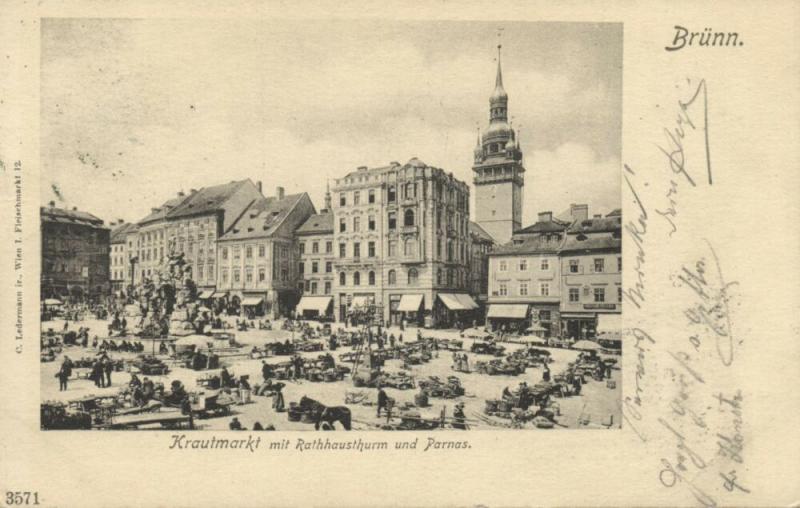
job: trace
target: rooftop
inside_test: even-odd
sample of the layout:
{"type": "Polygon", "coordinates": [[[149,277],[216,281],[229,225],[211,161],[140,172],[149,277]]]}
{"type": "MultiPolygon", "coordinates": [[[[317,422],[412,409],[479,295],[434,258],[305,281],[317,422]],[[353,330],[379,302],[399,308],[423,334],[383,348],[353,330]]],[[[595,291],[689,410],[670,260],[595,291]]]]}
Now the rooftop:
{"type": "Polygon", "coordinates": [[[168,213],[168,218],[174,218],[192,215],[202,214],[215,212],[220,210],[228,199],[249,180],[246,179],[203,188],[198,191],[189,194],[184,200],[168,213]]]}
{"type": "Polygon", "coordinates": [[[166,201],[159,207],[152,210],[151,213],[139,221],[138,224],[143,224],[165,218],[168,212],[176,207],[184,201],[187,197],[183,195],[179,195],[166,201]]]}
{"type": "Polygon", "coordinates": [[[103,220],[90,213],[78,210],[75,208],[71,209],[57,208],[51,202],[51,206],[45,207],[40,207],[40,217],[42,221],[49,222],[54,222],[70,224],[77,224],[100,228],[107,229],[103,224],[103,220]]]}
{"type": "Polygon", "coordinates": [[[262,238],[272,235],[292,209],[306,193],[299,193],[285,196],[281,200],[274,196],[262,198],[253,202],[227,232],[220,237],[220,241],[255,238],[262,238]]]}
{"type": "Polygon", "coordinates": [[[531,254],[557,254],[560,248],[563,243],[563,239],[551,239],[544,237],[539,236],[535,237],[527,237],[520,241],[514,241],[495,248],[489,255],[498,255],[531,254]]]}
{"type": "Polygon", "coordinates": [[[134,231],[138,228],[137,224],[133,223],[126,223],[119,225],[113,229],[110,234],[110,244],[125,243],[126,239],[126,235],[134,231]]]}
{"type": "Polygon", "coordinates": [[[557,219],[553,219],[549,221],[538,221],[531,225],[514,232],[514,234],[546,233],[559,232],[565,232],[570,225],[569,222],[557,219]]]}
{"type": "Polygon", "coordinates": [[[586,233],[594,233],[619,231],[621,228],[621,215],[617,215],[611,216],[609,213],[609,216],[603,217],[597,217],[591,218],[581,221],[577,221],[571,225],[567,233],[576,234],[581,232],[586,233]]]}
{"type": "Polygon", "coordinates": [[[477,238],[478,240],[486,242],[495,243],[494,239],[493,239],[489,233],[478,224],[476,222],[470,221],[469,224],[469,230],[470,234],[477,238]]]}
{"type": "Polygon", "coordinates": [[[296,230],[296,235],[328,234],[333,233],[333,214],[329,211],[324,211],[320,213],[312,215],[296,230]]]}

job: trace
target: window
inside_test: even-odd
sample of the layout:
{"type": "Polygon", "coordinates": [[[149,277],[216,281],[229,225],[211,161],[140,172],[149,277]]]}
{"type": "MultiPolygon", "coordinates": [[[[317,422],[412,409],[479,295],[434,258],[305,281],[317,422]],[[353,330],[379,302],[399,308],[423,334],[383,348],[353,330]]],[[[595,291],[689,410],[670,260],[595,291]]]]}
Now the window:
{"type": "Polygon", "coordinates": [[[233,270],[233,282],[237,283],[240,282],[241,278],[240,274],[240,270],[238,268],[233,270]]]}
{"type": "Polygon", "coordinates": [[[326,280],[324,288],[324,292],[327,296],[328,295],[331,293],[331,282],[326,280]]]}
{"type": "Polygon", "coordinates": [[[317,242],[313,242],[312,245],[312,253],[315,254],[319,253],[319,243],[317,242]]]}
{"type": "Polygon", "coordinates": [[[540,295],[543,296],[549,296],[549,283],[541,283],[540,286],[540,295]]]}
{"type": "Polygon", "coordinates": [[[315,274],[316,273],[318,273],[318,263],[317,261],[313,261],[312,263],[311,272],[315,274]]]}
{"type": "Polygon", "coordinates": [[[264,282],[266,278],[266,269],[264,268],[259,268],[258,274],[258,278],[259,282],[264,282]]]}
{"type": "Polygon", "coordinates": [[[298,262],[298,273],[301,275],[305,274],[304,273],[304,262],[300,262],[299,264],[298,262]]]}
{"type": "Polygon", "coordinates": [[[262,258],[265,257],[266,250],[266,246],[262,244],[258,246],[258,256],[262,258]]]}
{"type": "Polygon", "coordinates": [[[396,212],[389,212],[388,217],[388,226],[389,230],[395,230],[396,228],[396,212]]]}
{"type": "Polygon", "coordinates": [[[340,193],[339,198],[340,206],[346,206],[346,194],[344,193],[340,193]]]}
{"type": "Polygon", "coordinates": [[[543,271],[545,271],[549,270],[549,259],[547,258],[542,258],[541,261],[540,269],[543,271]]]}
{"type": "Polygon", "coordinates": [[[521,259],[519,262],[519,271],[527,271],[528,265],[527,259],[521,259]]]}
{"type": "Polygon", "coordinates": [[[387,198],[388,202],[392,203],[396,201],[396,189],[394,185],[388,187],[387,192],[387,198]]]}
{"type": "Polygon", "coordinates": [[[622,258],[620,257],[617,258],[618,272],[622,272],[622,258]]]}
{"type": "Polygon", "coordinates": [[[371,215],[368,218],[368,229],[369,231],[373,231],[377,228],[376,227],[375,217],[371,215]]]}
{"type": "Polygon", "coordinates": [[[327,241],[326,244],[326,253],[330,254],[331,252],[332,254],[332,243],[331,241],[327,241]]]}
{"type": "Polygon", "coordinates": [[[409,239],[405,241],[404,246],[404,255],[407,257],[412,257],[416,255],[416,244],[413,239],[409,239]]]}
{"type": "Polygon", "coordinates": [[[204,278],[204,270],[202,266],[199,266],[198,269],[198,280],[203,280],[204,278]]]}
{"type": "Polygon", "coordinates": [[[390,240],[388,244],[388,256],[391,257],[395,257],[397,254],[397,242],[393,240],[390,240]]]}
{"type": "Polygon", "coordinates": [[[306,254],[305,253],[305,244],[304,242],[300,242],[299,245],[299,251],[300,255],[306,254]]]}
{"type": "Polygon", "coordinates": [[[526,282],[521,282],[519,285],[519,295],[522,296],[528,296],[528,283],[526,282]]]}
{"type": "Polygon", "coordinates": [[[604,270],[604,259],[602,258],[595,258],[594,261],[594,271],[597,273],[602,273],[604,270]]]}
{"type": "Polygon", "coordinates": [[[355,242],[353,246],[353,254],[354,258],[360,258],[360,242],[355,242]]]}
{"type": "Polygon", "coordinates": [[[569,272],[572,273],[578,273],[579,271],[579,261],[575,259],[573,259],[569,261],[569,272]]]}
{"type": "Polygon", "coordinates": [[[328,261],[327,260],[325,267],[325,272],[327,273],[331,273],[332,271],[332,262],[328,261]]]}
{"type": "Polygon", "coordinates": [[[355,271],[353,275],[353,285],[355,286],[359,286],[360,284],[360,272],[355,271]]]}
{"type": "Polygon", "coordinates": [[[344,218],[340,218],[340,222],[339,227],[340,232],[346,232],[346,219],[344,218]]]}
{"type": "Polygon", "coordinates": [[[245,257],[248,259],[250,259],[252,258],[253,252],[252,246],[247,246],[246,249],[245,253],[245,257]]]}
{"type": "Polygon", "coordinates": [[[346,284],[346,275],[344,272],[340,272],[339,277],[339,282],[340,286],[345,286],[346,284]]]}
{"type": "Polygon", "coordinates": [[[569,302],[574,303],[576,303],[580,301],[580,292],[579,288],[569,288],[569,302]]]}
{"type": "Polygon", "coordinates": [[[228,280],[228,270],[225,268],[224,267],[221,271],[221,276],[222,282],[223,284],[227,284],[228,280]]]}
{"type": "Polygon", "coordinates": [[[505,283],[500,283],[498,287],[498,292],[499,296],[506,296],[508,295],[508,291],[507,284],[505,283]]]}
{"type": "Polygon", "coordinates": [[[312,281],[310,285],[311,294],[313,295],[317,293],[317,289],[318,285],[316,281],[312,281]]]}
{"type": "Polygon", "coordinates": [[[622,287],[620,286],[617,287],[617,291],[618,301],[621,302],[622,302],[622,287]]]}
{"type": "Polygon", "coordinates": [[[360,230],[360,217],[354,217],[353,220],[353,231],[355,232],[359,232],[360,230]]]}
{"type": "Polygon", "coordinates": [[[594,302],[604,302],[605,300],[605,289],[603,288],[594,288],[594,302]]]}
{"type": "Polygon", "coordinates": [[[346,257],[346,244],[344,243],[340,243],[339,246],[339,257],[342,258],[346,257]]]}
{"type": "Polygon", "coordinates": [[[373,258],[371,257],[375,257],[376,254],[375,249],[375,242],[371,240],[368,244],[368,257],[373,258]]]}
{"type": "Polygon", "coordinates": [[[408,272],[408,285],[416,285],[418,280],[418,273],[416,269],[415,268],[411,268],[408,272]]]}
{"type": "Polygon", "coordinates": [[[241,251],[239,246],[233,248],[233,256],[234,260],[239,260],[241,256],[241,251]]]}
{"type": "Polygon", "coordinates": [[[248,284],[253,282],[253,272],[252,268],[248,268],[246,269],[245,280],[247,284],[248,282],[248,284]]]}
{"type": "Polygon", "coordinates": [[[286,268],[282,268],[281,271],[281,281],[285,282],[286,281],[288,280],[288,271],[286,268]]]}
{"type": "Polygon", "coordinates": [[[414,211],[410,209],[405,211],[404,216],[404,226],[414,226],[415,224],[415,220],[414,211]]]}
{"type": "Polygon", "coordinates": [[[375,203],[375,191],[374,189],[370,189],[368,195],[368,201],[370,204],[375,203]]]}
{"type": "Polygon", "coordinates": [[[442,254],[442,242],[441,238],[439,238],[436,243],[437,249],[437,257],[440,258],[441,258],[442,254]]]}
{"type": "Polygon", "coordinates": [[[438,285],[440,285],[442,284],[443,276],[443,270],[440,268],[438,268],[436,274],[436,280],[438,285]]]}
{"type": "Polygon", "coordinates": [[[371,286],[375,285],[375,273],[374,271],[370,271],[368,275],[368,284],[371,286]]]}
{"type": "Polygon", "coordinates": [[[499,271],[502,272],[506,272],[507,270],[507,262],[506,260],[503,260],[499,261],[499,271]]]}
{"type": "Polygon", "coordinates": [[[389,270],[388,275],[388,284],[391,285],[395,285],[396,283],[396,271],[394,270],[389,270]]]}
{"type": "Polygon", "coordinates": [[[416,193],[417,186],[416,188],[416,183],[407,183],[404,190],[405,194],[405,198],[416,198],[417,192],[416,193]]]}
{"type": "Polygon", "coordinates": [[[353,195],[353,204],[355,205],[359,205],[360,203],[360,193],[359,191],[355,191],[353,195]]]}

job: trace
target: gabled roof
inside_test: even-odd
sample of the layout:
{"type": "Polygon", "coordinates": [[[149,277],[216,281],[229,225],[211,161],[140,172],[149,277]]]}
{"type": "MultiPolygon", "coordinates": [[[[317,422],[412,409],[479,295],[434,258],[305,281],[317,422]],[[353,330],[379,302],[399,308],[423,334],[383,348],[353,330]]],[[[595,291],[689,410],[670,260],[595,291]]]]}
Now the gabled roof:
{"type": "Polygon", "coordinates": [[[136,230],[139,227],[133,223],[125,223],[118,226],[113,229],[110,234],[110,244],[125,243],[127,234],[128,234],[136,230]]]}
{"type": "Polygon", "coordinates": [[[325,211],[321,213],[312,215],[296,230],[296,235],[328,234],[332,234],[334,225],[333,220],[333,214],[329,211],[325,211]]]}
{"type": "Polygon", "coordinates": [[[165,202],[159,207],[151,211],[152,212],[139,221],[138,224],[144,224],[165,218],[167,214],[185,200],[188,199],[187,196],[182,196],[178,196],[170,199],[165,202]]]}
{"type": "Polygon", "coordinates": [[[190,194],[178,205],[173,209],[167,213],[167,217],[171,219],[185,216],[210,213],[218,211],[222,209],[225,202],[249,180],[245,179],[209,187],[205,187],[196,192],[190,194]]]}
{"type": "Polygon", "coordinates": [[[300,193],[286,196],[280,200],[276,197],[261,198],[253,202],[236,222],[219,239],[220,241],[268,237],[272,235],[298,202],[307,194],[300,193]]]}
{"type": "Polygon", "coordinates": [[[469,233],[477,239],[477,240],[492,243],[496,243],[490,234],[478,224],[472,221],[469,221],[469,233]]]}
{"type": "Polygon", "coordinates": [[[606,217],[622,216],[622,210],[619,208],[613,210],[606,215],[606,217]]]}
{"type": "Polygon", "coordinates": [[[552,239],[541,236],[527,237],[521,240],[513,241],[498,247],[488,254],[491,256],[502,255],[529,254],[557,254],[564,241],[563,239],[552,239]]]}
{"type": "Polygon", "coordinates": [[[40,219],[45,222],[53,222],[84,225],[98,228],[107,229],[103,224],[103,220],[90,213],[74,209],[70,210],[52,206],[50,207],[40,207],[40,219]]]}
{"type": "Polygon", "coordinates": [[[568,231],[571,234],[575,234],[580,232],[587,233],[610,232],[621,230],[621,215],[616,215],[616,216],[592,218],[581,221],[577,221],[571,225],[568,231]]]}

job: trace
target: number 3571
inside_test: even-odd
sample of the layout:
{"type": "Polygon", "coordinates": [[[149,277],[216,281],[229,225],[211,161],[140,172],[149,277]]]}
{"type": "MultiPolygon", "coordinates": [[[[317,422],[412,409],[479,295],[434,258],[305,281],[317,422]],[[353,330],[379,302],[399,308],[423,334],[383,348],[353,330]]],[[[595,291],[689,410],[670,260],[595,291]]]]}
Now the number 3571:
{"type": "Polygon", "coordinates": [[[11,506],[39,505],[39,499],[38,492],[22,491],[7,491],[5,494],[5,505],[11,506]]]}

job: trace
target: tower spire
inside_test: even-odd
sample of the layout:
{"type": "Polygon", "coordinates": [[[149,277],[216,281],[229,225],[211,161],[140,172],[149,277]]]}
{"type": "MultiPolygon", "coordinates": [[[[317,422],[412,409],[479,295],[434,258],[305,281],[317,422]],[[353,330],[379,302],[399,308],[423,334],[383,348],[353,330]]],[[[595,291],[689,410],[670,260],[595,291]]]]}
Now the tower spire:
{"type": "Polygon", "coordinates": [[[332,211],[332,202],[331,197],[329,180],[326,180],[325,206],[326,211],[328,211],[328,212],[332,211]]]}
{"type": "Polygon", "coordinates": [[[498,44],[497,48],[498,50],[498,62],[496,78],[496,87],[502,88],[503,86],[502,78],[501,59],[501,52],[502,44],[498,44]]]}

